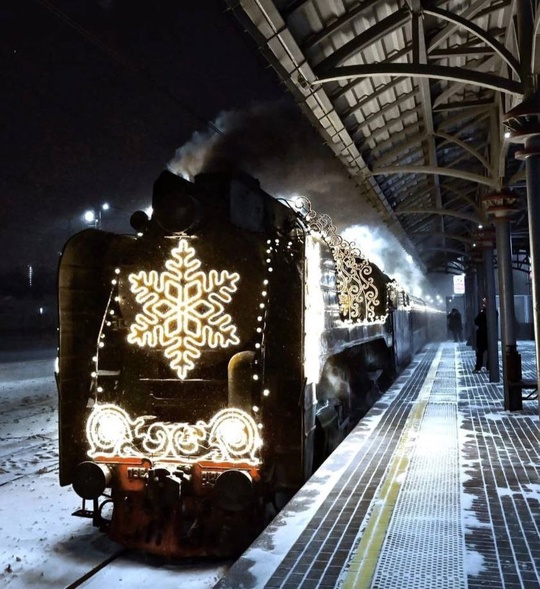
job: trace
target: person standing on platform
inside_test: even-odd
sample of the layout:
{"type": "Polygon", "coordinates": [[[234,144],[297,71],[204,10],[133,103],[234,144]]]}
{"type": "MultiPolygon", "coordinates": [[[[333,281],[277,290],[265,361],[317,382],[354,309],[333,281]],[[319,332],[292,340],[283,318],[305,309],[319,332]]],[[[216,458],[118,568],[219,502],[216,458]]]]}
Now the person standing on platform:
{"type": "MultiPolygon", "coordinates": [[[[473,372],[478,372],[482,369],[484,362],[484,357],[487,351],[488,347],[487,322],[486,299],[483,299],[483,304],[482,308],[474,320],[474,322],[477,328],[476,333],[476,360],[475,367],[473,372]]],[[[489,358],[486,363],[486,367],[488,366],[489,358]]]]}
{"type": "Polygon", "coordinates": [[[458,309],[453,308],[447,317],[448,319],[448,327],[453,336],[454,342],[462,342],[462,320],[461,315],[458,309]]]}

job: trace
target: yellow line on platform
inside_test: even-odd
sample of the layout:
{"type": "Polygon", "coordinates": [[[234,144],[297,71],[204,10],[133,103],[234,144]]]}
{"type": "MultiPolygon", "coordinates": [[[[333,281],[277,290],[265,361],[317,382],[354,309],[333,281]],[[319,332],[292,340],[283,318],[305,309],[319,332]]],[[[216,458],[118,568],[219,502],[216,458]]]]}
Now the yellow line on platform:
{"type": "Polygon", "coordinates": [[[356,550],[353,554],[343,585],[341,589],[368,589],[371,585],[375,571],[390,521],[409,463],[415,438],[420,426],[433,384],[442,353],[441,347],[438,352],[431,366],[423,386],[405,424],[401,438],[390,463],[378,492],[373,501],[373,507],[366,527],[356,550]]]}

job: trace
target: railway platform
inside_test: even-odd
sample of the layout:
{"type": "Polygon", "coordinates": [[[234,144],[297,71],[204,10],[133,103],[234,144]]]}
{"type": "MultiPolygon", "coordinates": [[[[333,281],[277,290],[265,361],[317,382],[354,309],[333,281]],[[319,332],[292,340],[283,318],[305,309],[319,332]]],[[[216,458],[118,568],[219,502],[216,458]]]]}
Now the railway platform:
{"type": "MultiPolygon", "coordinates": [[[[487,372],[474,373],[474,350],[462,343],[443,342],[430,344],[401,375],[350,435],[219,582],[219,589],[277,588],[468,589],[540,589],[540,433],[537,396],[528,394],[520,412],[504,411],[502,383],[490,383],[487,372]]],[[[522,356],[523,379],[536,379],[534,341],[519,341],[518,350],[522,356]]]]}

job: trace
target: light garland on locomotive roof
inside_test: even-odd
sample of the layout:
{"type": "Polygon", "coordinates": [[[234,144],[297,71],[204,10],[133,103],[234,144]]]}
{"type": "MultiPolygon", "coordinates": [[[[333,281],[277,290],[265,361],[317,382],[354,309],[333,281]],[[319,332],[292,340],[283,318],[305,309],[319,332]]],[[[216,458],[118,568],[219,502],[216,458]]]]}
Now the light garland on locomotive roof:
{"type": "Polygon", "coordinates": [[[379,291],[374,282],[371,263],[355,244],[347,241],[337,233],[337,229],[328,214],[319,214],[313,210],[311,203],[306,197],[296,197],[292,203],[292,207],[297,210],[298,214],[303,221],[308,232],[312,231],[320,234],[330,249],[336,266],[336,285],[338,292],[338,301],[341,315],[348,321],[355,323],[383,323],[386,319],[388,314],[376,315],[376,307],[380,305],[379,291]]]}

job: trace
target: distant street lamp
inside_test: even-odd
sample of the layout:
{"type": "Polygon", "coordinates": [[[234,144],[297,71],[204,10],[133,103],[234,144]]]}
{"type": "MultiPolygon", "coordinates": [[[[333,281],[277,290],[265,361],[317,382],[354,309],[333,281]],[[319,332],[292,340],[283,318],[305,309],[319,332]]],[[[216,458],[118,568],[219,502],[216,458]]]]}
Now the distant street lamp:
{"type": "Polygon", "coordinates": [[[89,210],[85,212],[83,217],[86,223],[93,225],[96,227],[98,226],[98,219],[94,210],[89,210]]]}
{"type": "MultiPolygon", "coordinates": [[[[111,211],[113,210],[121,213],[124,215],[130,214],[126,210],[104,202],[98,207],[89,209],[83,213],[82,218],[87,226],[90,226],[98,229],[102,229],[102,222],[103,218],[102,213],[105,211],[111,211]]],[[[148,218],[152,218],[153,211],[152,207],[148,205],[144,210],[148,218]]]]}
{"type": "Polygon", "coordinates": [[[101,204],[101,205],[97,210],[91,209],[87,210],[84,214],[83,218],[87,224],[92,225],[96,228],[101,228],[102,222],[102,211],[107,211],[112,207],[106,202],[101,204]]]}

